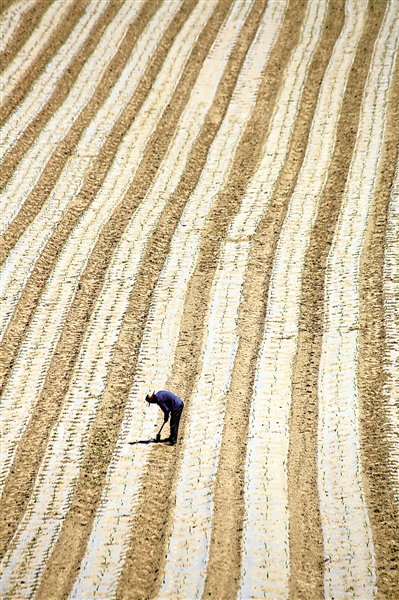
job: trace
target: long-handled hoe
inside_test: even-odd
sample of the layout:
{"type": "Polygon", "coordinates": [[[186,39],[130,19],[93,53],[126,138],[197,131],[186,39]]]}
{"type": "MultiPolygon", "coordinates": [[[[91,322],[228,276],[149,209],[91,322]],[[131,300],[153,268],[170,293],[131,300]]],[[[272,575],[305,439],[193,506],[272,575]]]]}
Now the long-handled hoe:
{"type": "Polygon", "coordinates": [[[156,442],[160,442],[161,440],[161,433],[162,429],[164,426],[166,422],[167,421],[164,421],[159,431],[156,436],[156,442]]]}

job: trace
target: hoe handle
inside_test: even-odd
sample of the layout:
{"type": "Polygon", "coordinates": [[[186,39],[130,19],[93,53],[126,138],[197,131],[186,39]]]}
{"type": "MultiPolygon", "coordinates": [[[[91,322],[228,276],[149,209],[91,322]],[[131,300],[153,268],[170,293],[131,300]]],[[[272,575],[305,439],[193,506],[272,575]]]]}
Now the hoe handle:
{"type": "Polygon", "coordinates": [[[164,425],[165,425],[165,422],[164,422],[161,427],[156,437],[156,441],[160,441],[160,437],[161,433],[162,430],[164,425]]]}

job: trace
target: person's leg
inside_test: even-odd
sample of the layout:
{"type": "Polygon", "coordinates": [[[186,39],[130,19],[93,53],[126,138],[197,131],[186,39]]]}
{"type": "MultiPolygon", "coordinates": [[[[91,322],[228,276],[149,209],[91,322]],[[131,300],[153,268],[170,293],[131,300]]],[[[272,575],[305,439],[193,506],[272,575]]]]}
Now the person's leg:
{"type": "Polygon", "coordinates": [[[171,413],[170,428],[170,440],[171,444],[175,444],[177,440],[179,424],[183,408],[183,405],[181,408],[176,411],[171,413]]]}

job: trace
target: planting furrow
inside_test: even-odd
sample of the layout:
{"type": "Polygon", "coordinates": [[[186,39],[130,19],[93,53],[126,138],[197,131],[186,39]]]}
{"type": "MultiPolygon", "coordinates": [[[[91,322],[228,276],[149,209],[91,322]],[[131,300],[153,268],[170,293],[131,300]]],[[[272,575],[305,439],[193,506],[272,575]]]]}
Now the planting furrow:
{"type": "MultiPolygon", "coordinates": [[[[211,286],[217,265],[221,245],[226,236],[231,217],[237,212],[248,181],[258,165],[267,132],[285,73],[285,68],[298,41],[306,7],[294,1],[286,9],[279,34],[264,70],[255,105],[237,148],[227,181],[213,203],[202,234],[195,266],[187,289],[180,325],[179,341],[176,348],[172,371],[165,384],[167,389],[178,390],[179,395],[186,400],[192,397],[198,378],[201,362],[205,320],[211,286]],[[294,33],[287,44],[287,33],[293,31],[294,25],[294,33]]],[[[142,480],[135,516],[131,528],[131,537],[117,591],[117,598],[130,598],[155,597],[162,584],[166,554],[166,544],[171,529],[175,497],[174,491],[185,449],[179,445],[177,454],[166,447],[153,446],[142,480]],[[136,591],[131,597],[131,588],[136,591]]],[[[245,449],[246,434],[242,436],[242,446],[229,437],[228,460],[228,489],[223,497],[220,515],[220,519],[232,535],[227,539],[214,539],[214,522],[212,528],[212,540],[209,552],[211,573],[208,566],[203,595],[231,598],[237,596],[236,583],[239,576],[240,544],[236,545],[235,535],[239,536],[239,528],[228,510],[239,503],[229,484],[238,472],[230,459],[237,449],[237,454],[241,454],[245,449]],[[215,549],[212,554],[212,541],[215,549]]],[[[236,44],[242,54],[241,65],[258,29],[266,3],[256,2],[243,32],[246,36],[253,30],[244,52],[243,43],[236,44]]],[[[186,440],[186,429],[190,420],[191,400],[183,413],[182,435],[186,440]]],[[[233,428],[243,420],[226,417],[225,422],[229,422],[233,428]]],[[[221,88],[221,97],[225,98],[221,88]]]]}
{"type": "Polygon", "coordinates": [[[61,2],[57,1],[52,4],[42,18],[39,24],[25,44],[18,53],[14,59],[2,73],[2,84],[1,105],[4,101],[12,92],[23,75],[33,64],[44,47],[56,30],[72,5],[73,0],[64,0],[61,2]]]}
{"type": "MultiPolygon", "coordinates": [[[[180,80],[142,156],[137,172],[127,194],[103,229],[85,268],[51,361],[42,392],[17,451],[0,503],[0,551],[3,556],[18,526],[30,497],[51,430],[59,416],[90,316],[100,293],[112,254],[131,218],[141,202],[164,158],[180,118],[205,59],[228,13],[231,4],[229,0],[220,0],[194,44],[180,80]]],[[[142,290],[154,288],[162,268],[173,231],[168,230],[168,223],[177,223],[189,194],[198,179],[205,160],[206,152],[218,128],[234,86],[225,76],[217,95],[215,108],[206,118],[205,125],[174,196],[174,202],[167,206],[157,227],[159,240],[155,231],[152,237],[158,243],[148,246],[144,258],[128,309],[127,323],[136,322],[132,329],[126,323],[121,333],[122,339],[129,338],[127,356],[122,360],[129,366],[119,371],[117,358],[110,375],[112,382],[118,371],[116,388],[112,383],[108,386],[91,429],[84,463],[60,539],[48,563],[39,591],[45,598],[54,585],[61,586],[68,593],[70,579],[80,563],[90,532],[93,518],[101,495],[102,485],[120,427],[137,360],[140,342],[149,308],[150,294],[142,290]],[[57,570],[59,551],[63,556],[62,561],[64,565],[61,581],[57,570]],[[112,426],[109,420],[103,426],[104,410],[111,416],[112,426]],[[110,396],[116,389],[120,398],[116,404],[110,396]],[[88,516],[82,520],[79,516],[82,507],[88,516]],[[102,463],[92,470],[93,461],[102,463]],[[98,453],[98,443],[101,438],[101,451],[98,453]],[[223,97],[224,106],[217,101],[223,97]],[[106,407],[111,403],[111,413],[106,407]]],[[[173,41],[196,4],[193,0],[185,1],[162,39],[160,47],[146,72],[143,87],[124,113],[113,132],[114,152],[102,155],[95,165],[95,173],[99,168],[103,182],[124,134],[130,126],[164,62],[173,41]],[[101,172],[104,156],[106,167],[101,172]]],[[[29,280],[28,285],[35,294],[36,283],[29,280]]],[[[65,240],[72,227],[67,220],[65,240]]],[[[89,198],[91,202],[100,186],[100,182],[89,198]]],[[[118,341],[115,354],[120,357],[121,347],[118,341]]],[[[241,62],[233,68],[233,82],[237,81],[235,71],[241,62]]],[[[18,314],[26,296],[25,293],[17,308],[18,314]]],[[[84,195],[84,207],[89,203],[84,195]]]]}
{"type": "Polygon", "coordinates": [[[288,433],[293,359],[295,355],[301,291],[301,273],[318,202],[322,192],[335,142],[337,124],[347,79],[361,34],[367,10],[367,5],[348,0],[346,4],[346,19],[323,80],[311,129],[305,157],[288,209],[279,241],[270,282],[264,337],[258,359],[250,417],[244,491],[246,512],[244,520],[242,574],[240,597],[284,597],[288,594],[289,562],[287,475],[288,433]]]}
{"type": "MultiPolygon", "coordinates": [[[[112,21],[123,4],[123,0],[105,0],[104,5],[99,4],[99,14],[84,41],[55,82],[48,96],[36,114],[34,113],[23,127],[24,119],[21,113],[21,104],[26,104],[25,100],[28,94],[32,100],[31,89],[49,73],[48,65],[64,46],[86,12],[87,8],[93,0],[79,0],[73,5],[57,31],[53,36],[31,69],[23,76],[13,94],[5,101],[1,115],[0,126],[5,128],[15,112],[20,122],[15,140],[12,134],[9,140],[11,145],[3,159],[0,174],[0,189],[3,190],[23,157],[39,135],[46,124],[63,104],[87,60],[94,51],[107,27],[112,21]]],[[[4,262],[5,257],[14,245],[13,239],[18,239],[28,223],[33,219],[43,200],[38,202],[42,189],[41,184],[47,191],[53,187],[61,166],[51,169],[52,163],[56,165],[63,158],[65,162],[73,149],[72,140],[77,144],[78,136],[95,113],[96,109],[106,97],[117,78],[128,55],[125,48],[132,47],[130,40],[132,36],[137,39],[133,32],[138,32],[142,15],[146,8],[145,3],[136,19],[126,32],[125,38],[111,62],[107,65],[101,81],[89,103],[81,113],[57,149],[34,190],[4,235],[0,236],[0,263],[4,262]],[[50,170],[53,178],[47,177],[50,170]],[[36,211],[31,210],[37,206],[36,211]]],[[[156,0],[154,4],[155,8],[160,0],[156,0]]],[[[32,10],[38,9],[36,4],[32,10]]]]}
{"type": "Polygon", "coordinates": [[[388,214],[388,219],[386,235],[383,280],[384,302],[384,320],[386,341],[385,345],[384,368],[386,376],[383,390],[386,400],[386,407],[388,423],[387,437],[390,450],[390,465],[396,499],[399,504],[399,415],[399,164],[398,162],[394,183],[392,188],[388,214]]]}
{"type": "MultiPolygon", "coordinates": [[[[256,33],[265,5],[264,0],[256,0],[252,7],[228,60],[211,107],[207,114],[199,136],[185,161],[186,165],[177,187],[169,198],[146,247],[128,305],[109,373],[105,392],[102,398],[92,427],[70,510],[67,516],[58,542],[52,555],[41,589],[44,599],[46,590],[51,590],[51,582],[55,582],[60,558],[73,541],[76,546],[76,530],[82,529],[80,550],[70,568],[71,576],[81,562],[91,532],[93,519],[99,505],[108,466],[113,454],[122,422],[129,391],[134,380],[138,356],[152,296],[170,248],[171,240],[185,206],[200,177],[202,169],[206,161],[207,153],[224,117],[245,57],[256,33]],[[86,514],[84,530],[80,527],[82,519],[82,509],[86,514]]],[[[149,503],[144,502],[145,510],[138,508],[131,527],[131,539],[116,593],[118,598],[132,598],[132,587],[135,599],[155,595],[158,558],[164,555],[163,545],[155,542],[164,536],[165,521],[163,510],[157,511],[157,520],[151,519],[150,526],[156,535],[141,533],[141,523],[136,523],[136,517],[141,518],[150,507],[149,503]],[[143,544],[147,547],[141,552],[143,544]]],[[[201,48],[202,60],[196,61],[200,66],[211,49],[211,45],[231,6],[231,2],[219,2],[210,22],[194,48],[192,59],[201,48]]],[[[163,456],[168,458],[167,464],[162,462],[162,478],[171,481],[170,472],[174,453],[164,447],[163,456]]],[[[155,503],[162,497],[168,503],[170,496],[161,489],[159,479],[156,486],[155,503]]],[[[146,484],[139,490],[139,507],[147,489],[146,484]]],[[[184,98],[182,110],[188,102],[188,92],[181,96],[179,91],[177,97],[184,98]]],[[[171,389],[180,389],[182,397],[189,397],[188,393],[173,384],[171,389]]],[[[187,90],[193,87],[195,79],[191,76],[191,84],[187,90]]],[[[109,223],[109,231],[113,231],[116,226],[109,223]]],[[[129,195],[133,198],[136,192],[132,189],[129,195]]],[[[127,218],[132,214],[133,208],[126,214],[127,218]]],[[[138,187],[143,188],[138,176],[138,187]]],[[[172,131],[178,126],[176,119],[172,131]]],[[[184,77],[187,86],[188,77],[184,77]]]]}
{"type": "MultiPolygon", "coordinates": [[[[106,280],[81,351],[74,377],[59,421],[52,435],[37,481],[37,485],[25,518],[19,530],[20,540],[15,555],[19,552],[23,567],[19,573],[21,578],[28,561],[26,553],[31,544],[26,540],[34,538],[35,557],[29,560],[29,570],[37,573],[43,566],[43,558],[55,542],[62,521],[59,516],[65,514],[72,491],[72,485],[78,471],[88,429],[94,417],[98,403],[104,389],[113,346],[117,338],[147,239],[153,229],[167,197],[178,184],[189,151],[201,128],[201,124],[211,103],[228,56],[252,3],[246,2],[236,4],[228,21],[213,47],[191,95],[191,101],[182,118],[181,126],[154,186],[132,220],[126,233],[116,252],[106,276],[106,280]],[[164,198],[156,204],[159,195],[164,198]],[[65,469],[66,464],[74,466],[65,469]]],[[[23,576],[26,585],[27,574],[23,576]]]]}
{"type": "MultiPolygon", "coordinates": [[[[242,557],[242,527],[245,512],[244,495],[244,479],[250,408],[255,376],[255,368],[261,345],[273,259],[290,198],[294,190],[305,154],[309,134],[323,78],[335,45],[344,23],[344,1],[329,3],[320,36],[309,64],[299,106],[293,118],[294,124],[287,155],[271,196],[263,189],[267,206],[250,238],[251,246],[250,257],[246,266],[237,313],[237,348],[228,391],[225,400],[226,405],[220,453],[215,484],[211,538],[204,596],[237,598],[239,588],[242,557]]],[[[287,67],[303,33],[302,29],[308,7],[307,3],[290,2],[280,38],[268,67],[271,73],[280,72],[275,95],[268,108],[273,113],[280,104],[279,95],[283,86],[290,85],[287,67]]],[[[196,328],[204,326],[206,308],[200,311],[201,316],[187,321],[191,306],[195,301],[192,295],[204,288],[208,298],[215,269],[203,267],[211,262],[208,258],[199,262],[206,275],[197,269],[187,303],[187,316],[182,325],[185,335],[187,327],[196,336],[196,328]]],[[[322,590],[322,553],[318,544],[322,537],[316,516],[309,515],[316,539],[307,545],[303,564],[309,561],[309,575],[306,579],[322,590]]],[[[263,158],[265,141],[272,128],[265,118],[267,125],[259,142],[258,156],[236,200],[236,208],[232,210],[220,237],[220,247],[227,234],[228,226],[233,215],[237,214],[248,189],[247,185],[263,158]]],[[[262,127],[262,114],[266,106],[261,100],[254,114],[254,124],[247,129],[252,132],[262,127]]],[[[184,365],[183,350],[177,356],[175,377],[179,383],[179,372],[184,365]]],[[[266,75],[259,98],[264,98],[264,90],[269,88],[266,75]]],[[[237,166],[248,152],[243,150],[237,157],[237,166]]],[[[291,552],[291,569],[295,562],[291,552]]],[[[148,476],[145,482],[148,488],[149,482],[148,476]]],[[[290,111],[295,111],[295,104],[290,111]]],[[[231,187],[234,189],[234,178],[231,187]]]]}
{"type": "Polygon", "coordinates": [[[398,47],[399,34],[398,15],[399,3],[395,0],[388,3],[386,13],[375,45],[370,69],[363,97],[357,139],[346,185],[337,227],[327,264],[325,284],[325,315],[319,381],[320,412],[319,421],[319,489],[326,563],[324,584],[326,598],[347,596],[370,599],[376,592],[376,581],[374,548],[363,488],[360,452],[357,377],[359,293],[359,262],[371,203],[373,195],[385,128],[387,98],[398,47]]]}
{"type": "MultiPolygon", "coordinates": [[[[80,561],[80,556],[83,552],[91,529],[91,514],[96,507],[101,493],[101,474],[99,480],[98,476],[107,466],[112,454],[113,440],[119,430],[118,422],[115,417],[120,410],[120,423],[122,419],[122,413],[125,401],[122,394],[121,402],[111,400],[112,408],[112,425],[108,419],[104,429],[101,423],[103,416],[104,407],[109,401],[110,385],[106,397],[101,399],[100,410],[90,431],[89,444],[85,457],[83,467],[83,473],[80,473],[77,485],[77,493],[73,495],[71,509],[68,513],[68,517],[63,528],[61,537],[57,543],[55,550],[46,566],[46,570],[38,592],[40,597],[48,597],[48,590],[52,590],[55,585],[63,590],[63,594],[68,593],[69,581],[73,582],[73,576],[80,561]],[[67,550],[67,559],[63,558],[63,568],[61,582],[58,571],[58,560],[59,552],[63,553],[64,546],[67,550]],[[102,467],[87,468],[87,462],[92,463],[102,461],[102,467]],[[77,514],[83,506],[88,517],[82,520],[77,514]],[[97,452],[97,443],[102,439],[100,456],[97,452]],[[87,498],[82,505],[80,500],[82,492],[87,498]],[[84,483],[83,489],[79,482],[83,477],[84,483]],[[106,440],[104,436],[104,431],[107,431],[106,440]],[[96,473],[93,478],[90,473],[96,473]],[[79,522],[76,524],[76,516],[79,522]]],[[[129,217],[136,208],[138,201],[134,198],[135,192],[130,190],[128,196],[125,200],[122,207],[117,210],[101,235],[99,242],[82,279],[82,292],[77,294],[72,309],[68,315],[68,320],[63,331],[63,335],[57,347],[57,354],[67,354],[69,349],[72,354],[76,352],[74,343],[69,343],[70,337],[74,338],[75,334],[74,319],[79,323],[81,318],[86,319],[85,314],[79,311],[79,302],[84,301],[84,295],[89,296],[92,285],[92,276],[96,277],[99,270],[97,267],[91,272],[92,267],[100,262],[100,269],[104,268],[104,274],[109,263],[103,256],[112,253],[125,227],[129,221],[129,217]],[[70,334],[65,334],[65,328],[70,334]]],[[[179,84],[171,103],[172,111],[168,110],[166,114],[168,127],[172,123],[171,135],[177,124],[177,119],[187,102],[190,92],[203,62],[228,10],[230,2],[220,2],[217,7],[193,48],[189,62],[184,70],[183,85],[179,84]],[[182,99],[181,110],[177,99],[182,99]]],[[[38,420],[43,420],[39,415],[41,408],[37,407],[34,414],[33,432],[31,421],[24,440],[19,447],[17,456],[13,468],[13,472],[24,471],[23,478],[27,479],[25,473],[26,469],[21,466],[21,459],[24,464],[24,444],[37,446],[34,430],[38,420]]],[[[44,389],[41,400],[42,410],[47,412],[50,420],[55,421],[59,411],[54,412],[53,403],[44,389]]],[[[59,388],[56,372],[61,370],[67,374],[63,381],[70,381],[70,374],[62,366],[58,369],[57,356],[52,362],[52,372],[50,376],[50,381],[45,382],[48,388],[52,387],[51,381],[53,377],[55,386],[59,388]]],[[[129,365],[128,369],[123,370],[122,379],[133,370],[137,360],[136,349],[131,349],[128,353],[126,360],[129,365]]],[[[147,259],[150,263],[147,268],[146,264],[140,266],[140,276],[145,278],[145,286],[149,285],[147,273],[154,269],[154,263],[152,259],[147,259]]],[[[12,491],[19,483],[12,474],[13,487],[9,479],[5,492],[10,499],[9,506],[12,511],[13,495],[12,491]]],[[[215,70],[219,69],[218,60],[202,83],[200,89],[204,90],[215,70]]],[[[139,306],[142,299],[149,297],[146,292],[142,293],[142,285],[138,284],[135,290],[139,306]]],[[[54,395],[54,401],[60,404],[63,399],[64,391],[60,389],[54,394],[49,388],[50,398],[54,395]]],[[[134,336],[140,339],[142,330],[141,319],[137,317],[137,323],[138,327],[134,327],[134,336]]],[[[162,145],[166,147],[166,143],[158,134],[156,147],[159,154],[162,150],[162,145]]],[[[164,245],[170,233],[166,231],[166,236],[160,235],[161,239],[157,243],[157,250],[164,245]]],[[[194,109],[191,118],[194,127],[201,111],[194,109]]],[[[162,127],[162,134],[169,144],[170,137],[167,128],[162,127]]],[[[129,311],[134,313],[138,303],[129,301],[129,311]]],[[[143,189],[143,178],[139,173],[137,178],[143,189]]],[[[155,268],[159,273],[163,263],[163,259],[155,268]]],[[[121,381],[119,377],[117,387],[119,393],[124,384],[120,385],[121,381]]],[[[185,3],[185,9],[189,8],[191,10],[194,3],[185,3]]],[[[93,291],[96,298],[100,290],[94,287],[93,291]]],[[[28,454],[26,454],[25,461],[26,466],[29,470],[31,464],[27,464],[28,454]]],[[[42,452],[44,452],[44,443],[47,439],[47,434],[41,445],[42,452]]],[[[190,158],[190,170],[193,175],[193,162],[190,158]]],[[[149,302],[146,298],[145,314],[148,310],[149,302]]],[[[31,478],[36,475],[36,469],[31,471],[31,478]]],[[[19,520],[14,519],[10,513],[11,518],[17,525],[19,520]]],[[[119,356],[120,346],[118,342],[117,356],[119,356]]],[[[202,157],[200,153],[197,158],[202,162],[202,157]]],[[[126,398],[130,385],[127,383],[126,398]]],[[[181,23],[180,17],[175,23],[181,23]]],[[[92,312],[87,306],[87,313],[92,312]]],[[[75,342],[80,344],[80,337],[75,342]]],[[[196,167],[194,167],[194,177],[196,174],[196,167]]],[[[72,361],[71,368],[76,361],[72,361]]],[[[37,432],[41,437],[41,431],[37,432]]],[[[35,480],[32,479],[32,487],[35,480]]],[[[4,525],[7,519],[3,519],[4,525]]],[[[113,383],[110,388],[114,389],[113,383]]],[[[187,14],[187,9],[183,13],[187,14]]],[[[99,283],[103,283],[101,278],[99,283]]],[[[207,130],[209,135],[209,126],[207,130]]]]}
{"type": "Polygon", "coordinates": [[[2,299],[2,318],[0,335],[3,334],[26,283],[43,249],[71,203],[78,196],[87,174],[93,166],[107,138],[122,112],[128,104],[137,88],[151,58],[155,52],[165,30],[181,5],[181,1],[164,3],[149,23],[138,41],[126,66],[111,93],[87,128],[75,150],[74,156],[68,160],[56,186],[38,215],[20,239],[8,258],[1,273],[2,299]]]}
{"type": "Polygon", "coordinates": [[[177,490],[176,509],[179,519],[174,525],[170,543],[165,585],[160,596],[180,594],[184,597],[193,595],[194,589],[185,587],[193,584],[192,577],[198,577],[194,565],[205,574],[206,554],[204,550],[209,543],[213,505],[212,495],[225,409],[225,400],[237,345],[237,316],[241,298],[241,288],[249,258],[252,237],[272,195],[288,149],[293,126],[310,60],[319,40],[327,6],[310,2],[301,37],[302,41],[297,48],[288,67],[284,85],[276,104],[277,108],[273,117],[260,166],[247,189],[239,212],[231,224],[227,235],[228,239],[222,250],[222,255],[214,281],[204,354],[204,363],[198,387],[193,400],[193,415],[190,427],[192,438],[188,440],[184,458],[182,476],[177,490]],[[199,515],[197,502],[194,507],[189,498],[199,494],[203,499],[199,515]],[[184,547],[184,539],[190,541],[184,547]]]}
{"type": "MultiPolygon", "coordinates": [[[[3,0],[9,6],[5,10],[0,8],[2,14],[1,18],[12,14],[16,7],[19,13],[19,18],[17,23],[11,18],[12,33],[10,37],[7,34],[7,42],[0,52],[0,70],[2,73],[13,60],[19,51],[27,41],[34,30],[39,24],[41,19],[52,2],[52,0],[22,0],[21,3],[17,0],[3,0]],[[19,10],[23,4],[23,11],[19,10]]],[[[5,28],[1,33],[6,34],[5,28]]],[[[2,4],[2,0],[0,0],[0,4],[2,4]]],[[[61,27],[62,30],[64,22],[61,27]]]]}
{"type": "MultiPolygon", "coordinates": [[[[359,410],[359,425],[362,477],[375,554],[376,570],[376,585],[379,596],[394,599],[399,595],[399,574],[397,567],[399,556],[399,519],[397,487],[397,468],[394,458],[397,453],[397,434],[391,398],[387,390],[392,379],[387,362],[390,350],[392,323],[386,324],[385,276],[386,260],[391,251],[386,241],[391,237],[391,214],[392,193],[396,193],[399,150],[399,105],[396,100],[399,96],[399,52],[397,52],[396,65],[393,70],[389,89],[383,139],[375,182],[359,264],[358,288],[359,300],[358,320],[359,324],[357,355],[357,394],[359,410]]],[[[386,4],[379,9],[385,13],[386,4]]],[[[398,241],[392,239],[393,249],[398,241]]]]}
{"type": "MultiPolygon", "coordinates": [[[[78,194],[84,182],[85,175],[92,166],[121,112],[125,108],[135,91],[149,61],[156,48],[164,27],[168,25],[172,16],[180,6],[180,2],[175,2],[162,9],[153,22],[154,31],[147,27],[137,44],[120,78],[86,130],[76,148],[73,156],[68,159],[57,184],[40,212],[11,252],[1,272],[2,308],[0,320],[0,338],[2,338],[26,283],[42,251],[57,225],[61,220],[71,202],[78,194]]],[[[82,90],[83,84],[92,90],[96,82],[89,68],[77,80],[77,90],[82,90]]],[[[115,31],[111,24],[109,30],[105,35],[97,48],[98,55],[95,61],[101,69],[102,46],[107,46],[115,31]]],[[[133,8],[134,15],[127,15],[130,22],[139,9],[139,2],[125,4],[133,8]]],[[[124,19],[121,20],[120,35],[124,36],[124,19]]],[[[70,105],[74,98],[70,98],[65,104],[70,105]]],[[[37,159],[41,157],[37,148],[37,159]]],[[[94,53],[88,62],[92,63],[94,53]]],[[[66,105],[64,113],[69,109],[66,105]]]]}
{"type": "Polygon", "coordinates": [[[24,130],[40,111],[53,93],[55,85],[88,38],[94,25],[108,6],[109,0],[91,0],[85,12],[71,33],[67,40],[48,64],[43,72],[35,82],[25,99],[12,114],[0,131],[0,160],[4,160],[4,157],[15,144],[20,137],[24,130]]]}
{"type": "Polygon", "coordinates": [[[27,333],[4,393],[3,404],[4,417],[3,421],[2,470],[1,487],[10,466],[16,443],[25,428],[27,420],[40,394],[48,366],[78,285],[78,280],[102,229],[128,190],[138,166],[145,146],[173,93],[196,38],[207,21],[215,6],[214,2],[200,3],[193,11],[175,41],[146,101],[122,142],[112,166],[97,196],[73,231],[56,264],[27,333]]]}
{"type": "Polygon", "coordinates": [[[29,10],[36,0],[20,0],[10,6],[6,12],[2,16],[0,20],[0,52],[4,52],[8,43],[14,34],[19,24],[24,13],[29,10]]]}
{"type": "Polygon", "coordinates": [[[107,67],[116,54],[123,41],[129,26],[134,20],[145,0],[139,0],[135,2],[128,2],[123,5],[113,20],[107,28],[95,50],[88,59],[70,91],[66,100],[47,123],[33,144],[25,154],[0,196],[3,209],[2,218],[0,225],[0,233],[4,232],[32,190],[39,179],[58,144],[65,138],[76,120],[92,98],[101,79],[107,67]]]}
{"type": "MultiPolygon", "coordinates": [[[[356,140],[362,97],[371,61],[374,46],[387,6],[382,4],[376,8],[369,4],[367,18],[349,76],[337,127],[336,142],[323,192],[318,204],[317,214],[312,230],[302,275],[301,306],[296,354],[294,361],[289,429],[290,433],[288,463],[289,529],[291,570],[290,577],[290,594],[316,598],[323,596],[324,580],[324,551],[318,487],[318,419],[319,415],[318,382],[323,328],[324,304],[324,284],[326,265],[336,227],[339,212],[356,140]]],[[[367,328],[370,335],[369,349],[377,362],[379,357],[375,353],[375,332],[367,328]]],[[[363,421],[377,424],[373,414],[373,420],[364,416],[363,421]]],[[[371,401],[374,408],[376,395],[374,390],[371,401]]],[[[374,319],[369,310],[365,308],[370,319],[374,319]]],[[[370,439],[370,444],[374,447],[375,439],[370,439]]],[[[375,264],[374,245],[372,262],[375,264]]],[[[363,432],[363,439],[370,437],[363,432]]],[[[379,515],[384,520],[382,509],[379,515]]],[[[381,498],[379,494],[378,503],[380,507],[381,498]]],[[[368,374],[371,369],[365,365],[368,374]]]]}
{"type": "Polygon", "coordinates": [[[86,556],[71,597],[80,597],[97,593],[101,597],[113,596],[117,580],[116,574],[128,547],[132,523],[136,509],[143,467],[148,457],[148,447],[136,446],[133,452],[127,445],[134,431],[134,436],[145,437],[152,434],[156,420],[156,413],[142,406],[143,395],[150,387],[163,387],[170,371],[179,333],[179,325],[184,303],[184,292],[195,264],[196,252],[204,225],[214,197],[225,181],[234,152],[251,109],[251,104],[243,99],[250,97],[254,103],[259,79],[265,60],[265,51],[273,42],[284,8],[281,4],[272,2],[264,17],[264,20],[241,73],[227,115],[211,148],[206,166],[201,175],[200,180],[185,209],[171,244],[171,249],[157,286],[142,344],[135,381],[130,396],[115,454],[109,469],[101,504],[96,517],[86,556]],[[136,416],[132,431],[132,415],[136,416]]]}

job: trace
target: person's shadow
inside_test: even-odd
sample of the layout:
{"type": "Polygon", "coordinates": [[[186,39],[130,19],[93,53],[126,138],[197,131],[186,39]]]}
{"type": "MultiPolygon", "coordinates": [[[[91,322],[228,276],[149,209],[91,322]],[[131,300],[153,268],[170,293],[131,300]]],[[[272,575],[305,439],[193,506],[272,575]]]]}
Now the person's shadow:
{"type": "Polygon", "coordinates": [[[168,443],[170,440],[167,438],[161,440],[157,440],[153,438],[146,440],[140,440],[128,442],[129,445],[144,444],[148,444],[155,443],[157,444],[168,443]]]}

